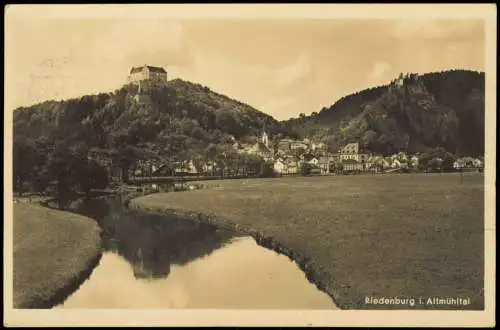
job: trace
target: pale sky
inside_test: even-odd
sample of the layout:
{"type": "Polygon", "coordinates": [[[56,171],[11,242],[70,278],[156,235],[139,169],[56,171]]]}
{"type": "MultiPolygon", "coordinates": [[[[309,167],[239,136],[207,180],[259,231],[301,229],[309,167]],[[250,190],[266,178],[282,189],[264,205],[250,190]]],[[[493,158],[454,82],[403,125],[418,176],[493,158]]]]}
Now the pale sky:
{"type": "Polygon", "coordinates": [[[145,64],[163,66],[168,70],[169,79],[178,78],[206,85],[213,90],[246,103],[280,120],[298,116],[302,112],[308,114],[330,105],[343,96],[367,88],[387,83],[401,72],[423,73],[451,69],[485,70],[485,34],[483,21],[478,19],[431,20],[343,19],[230,20],[214,19],[182,20],[164,19],[54,19],[21,19],[11,20],[6,31],[6,83],[12,92],[7,107],[17,107],[51,99],[63,99],[102,92],[111,92],[124,83],[131,67],[145,64]]]}

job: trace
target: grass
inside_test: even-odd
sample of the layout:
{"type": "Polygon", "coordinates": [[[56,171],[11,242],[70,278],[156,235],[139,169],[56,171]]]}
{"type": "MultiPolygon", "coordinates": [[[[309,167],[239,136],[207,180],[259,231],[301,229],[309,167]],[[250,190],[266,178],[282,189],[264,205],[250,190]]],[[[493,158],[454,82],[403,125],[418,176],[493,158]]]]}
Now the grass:
{"type": "Polygon", "coordinates": [[[67,212],[53,210],[36,205],[26,204],[14,204],[14,211],[13,230],[14,234],[13,245],[13,300],[14,308],[48,308],[60,302],[70,294],[90,272],[100,257],[100,229],[94,221],[88,218],[67,212]]]}
{"type": "MultiPolygon", "coordinates": [[[[465,174],[461,184],[459,175],[445,174],[362,175],[358,176],[312,177],[217,181],[217,187],[187,192],[153,194],[132,200],[130,204],[132,208],[194,217],[201,221],[213,222],[251,234],[262,244],[285,254],[296,260],[311,281],[331,296],[340,308],[388,308],[382,305],[363,305],[364,296],[407,297],[469,297],[471,304],[467,306],[420,305],[416,308],[467,309],[484,309],[483,290],[484,280],[484,178],[481,174],[465,174]]],[[[393,306],[392,308],[409,308],[406,306],[393,306]]]]}

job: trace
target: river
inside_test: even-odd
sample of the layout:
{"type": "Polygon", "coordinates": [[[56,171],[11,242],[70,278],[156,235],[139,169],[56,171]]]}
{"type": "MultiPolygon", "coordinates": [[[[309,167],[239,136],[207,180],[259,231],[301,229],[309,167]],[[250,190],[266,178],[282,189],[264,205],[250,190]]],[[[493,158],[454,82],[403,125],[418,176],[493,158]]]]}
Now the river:
{"type": "Polygon", "coordinates": [[[90,276],[66,301],[54,308],[95,308],[102,309],[119,308],[123,309],[130,308],[247,309],[336,309],[332,299],[309,282],[296,264],[286,257],[258,245],[253,238],[190,220],[134,211],[125,207],[120,197],[112,197],[81,200],[76,205],[74,211],[95,219],[103,230],[103,252],[101,260],[90,276]]]}

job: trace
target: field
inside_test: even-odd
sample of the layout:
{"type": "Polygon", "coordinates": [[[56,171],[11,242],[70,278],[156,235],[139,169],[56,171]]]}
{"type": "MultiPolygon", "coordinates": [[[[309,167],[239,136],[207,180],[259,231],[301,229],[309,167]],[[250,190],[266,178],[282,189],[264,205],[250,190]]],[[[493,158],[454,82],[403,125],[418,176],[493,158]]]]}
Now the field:
{"type": "Polygon", "coordinates": [[[61,212],[38,206],[26,204],[14,204],[13,233],[13,302],[14,308],[48,308],[63,300],[90,272],[100,257],[100,229],[94,220],[66,212],[61,212]]]}
{"type": "Polygon", "coordinates": [[[407,305],[384,306],[363,304],[366,296],[383,297],[416,298],[470,298],[470,304],[463,306],[452,305],[420,304],[414,308],[463,309],[483,309],[484,261],[484,177],[479,173],[464,174],[462,182],[459,174],[417,174],[373,175],[236,180],[228,180],[206,183],[212,187],[194,191],[154,194],[131,200],[131,208],[195,217],[200,221],[212,222],[248,233],[256,238],[261,244],[288,255],[298,263],[310,280],[331,296],[340,308],[408,308],[407,305]]]}

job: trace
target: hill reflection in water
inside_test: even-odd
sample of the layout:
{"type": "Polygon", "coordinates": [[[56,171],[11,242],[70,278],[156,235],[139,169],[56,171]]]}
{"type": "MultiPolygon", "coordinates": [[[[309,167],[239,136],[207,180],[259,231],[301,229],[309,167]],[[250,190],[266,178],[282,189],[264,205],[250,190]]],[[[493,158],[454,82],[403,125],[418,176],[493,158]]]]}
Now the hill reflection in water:
{"type": "Polygon", "coordinates": [[[96,219],[104,231],[104,252],[98,265],[89,278],[62,304],[54,308],[106,308],[117,309],[177,308],[246,309],[336,309],[335,305],[328,295],[320,291],[306,279],[305,274],[288,258],[260,246],[250,236],[239,236],[235,233],[185,219],[172,218],[161,215],[139,213],[126,209],[119,198],[105,199],[92,199],[80,201],[74,211],[96,219]]]}
{"type": "Polygon", "coordinates": [[[103,231],[103,245],[104,251],[115,252],[129,262],[137,279],[147,279],[164,278],[170,274],[171,265],[184,265],[193,260],[206,256],[229,243],[238,236],[236,233],[193,221],[160,215],[133,211],[126,208],[119,197],[91,199],[82,200],[75,206],[75,212],[88,216],[98,221],[103,231]]]}

